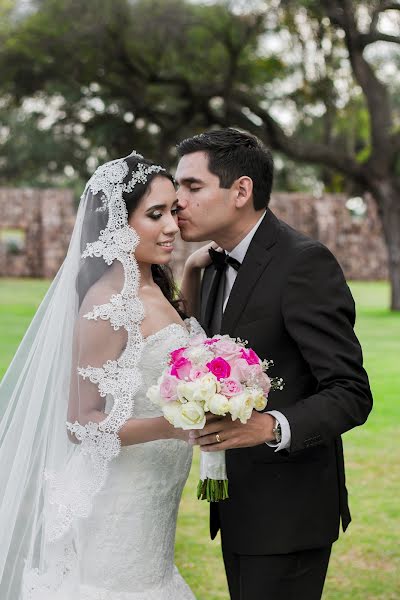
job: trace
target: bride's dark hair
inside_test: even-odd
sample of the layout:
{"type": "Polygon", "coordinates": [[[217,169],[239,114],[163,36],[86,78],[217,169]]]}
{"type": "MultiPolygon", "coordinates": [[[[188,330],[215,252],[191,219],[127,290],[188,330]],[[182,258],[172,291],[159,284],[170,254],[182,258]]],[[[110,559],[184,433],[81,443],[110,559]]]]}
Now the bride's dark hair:
{"type": "MultiPolygon", "coordinates": [[[[81,253],[85,248],[86,241],[95,241],[107,224],[108,210],[99,210],[102,206],[102,192],[91,196],[90,200],[93,206],[87,206],[82,231],[81,253]],[[89,230],[91,239],[88,237],[89,230]]],[[[88,290],[105,272],[109,267],[102,258],[92,257],[82,259],[77,279],[76,286],[78,293],[80,306],[88,290]]],[[[151,268],[154,281],[160,288],[166,298],[182,317],[185,317],[182,300],[175,282],[171,268],[167,265],[153,264],[151,268]]],[[[128,215],[128,219],[135,210],[139,203],[149,190],[154,177],[164,177],[174,183],[173,176],[168,172],[163,170],[158,172],[150,173],[145,178],[145,183],[137,182],[131,192],[123,192],[122,196],[125,203],[128,215]]],[[[139,163],[149,166],[156,164],[148,160],[135,155],[131,155],[123,159],[128,164],[129,170],[124,182],[128,183],[132,177],[132,173],[136,171],[139,163]]]]}

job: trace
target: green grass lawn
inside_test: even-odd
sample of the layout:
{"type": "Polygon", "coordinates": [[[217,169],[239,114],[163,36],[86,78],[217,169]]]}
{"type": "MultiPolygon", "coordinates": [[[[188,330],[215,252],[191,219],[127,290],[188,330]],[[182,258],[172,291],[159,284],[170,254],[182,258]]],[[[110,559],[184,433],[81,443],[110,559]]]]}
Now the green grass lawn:
{"type": "MultiPolygon", "coordinates": [[[[400,596],[400,489],[399,466],[400,376],[399,372],[400,346],[400,314],[392,314],[387,310],[389,293],[387,283],[355,282],[351,286],[357,305],[357,332],[363,347],[366,367],[370,377],[375,402],[373,411],[366,425],[344,435],[348,485],[353,521],[346,534],[335,544],[324,593],[324,600],[398,600],[400,596]]],[[[176,553],[176,562],[199,600],[228,600],[219,542],[211,542],[208,537],[208,503],[196,501],[195,494],[198,476],[198,452],[195,457],[190,477],[185,489],[179,517],[176,553]]],[[[48,286],[47,281],[0,279],[0,377],[4,373],[33,314],[48,286]]]]}

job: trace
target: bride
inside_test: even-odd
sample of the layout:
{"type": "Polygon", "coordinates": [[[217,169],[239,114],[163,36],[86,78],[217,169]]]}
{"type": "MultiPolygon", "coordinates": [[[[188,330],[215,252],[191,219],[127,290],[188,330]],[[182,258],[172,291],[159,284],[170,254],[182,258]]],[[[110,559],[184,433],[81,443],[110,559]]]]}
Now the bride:
{"type": "Polygon", "coordinates": [[[195,598],[173,564],[177,509],[191,463],[191,448],[187,442],[187,432],[172,427],[146,397],[146,390],[157,381],[172,349],[185,345],[199,326],[193,319],[185,322],[179,304],[174,298],[174,286],[166,268],[171,256],[177,225],[177,201],[172,177],[163,169],[135,153],[100,166],[88,182],[81,201],[67,257],[43,301],[0,387],[0,594],[1,600],[190,600],[195,598]]]}

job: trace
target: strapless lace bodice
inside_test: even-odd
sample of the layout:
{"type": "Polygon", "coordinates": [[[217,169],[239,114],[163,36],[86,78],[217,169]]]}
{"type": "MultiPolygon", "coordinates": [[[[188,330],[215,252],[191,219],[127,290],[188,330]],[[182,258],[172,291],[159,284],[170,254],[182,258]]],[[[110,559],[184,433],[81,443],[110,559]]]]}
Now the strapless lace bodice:
{"type": "MultiPolygon", "coordinates": [[[[195,335],[202,331],[200,326],[196,320],[192,318],[186,320],[184,325],[176,323],[172,323],[144,339],[144,346],[139,365],[142,378],[142,384],[135,398],[133,408],[132,417],[139,418],[161,416],[162,412],[160,408],[151,403],[146,396],[146,392],[152,385],[156,384],[163,370],[167,365],[169,354],[172,350],[187,345],[191,335],[195,335]]],[[[107,413],[111,410],[112,404],[112,397],[108,395],[106,406],[107,413]]]]}
{"type": "MultiPolygon", "coordinates": [[[[82,581],[81,600],[194,600],[194,596],[174,566],[174,546],[177,513],[182,491],[190,469],[192,450],[186,442],[179,440],[158,440],[153,442],[123,447],[118,457],[113,461],[105,488],[97,497],[92,515],[83,526],[82,535],[86,560],[82,566],[82,581]]],[[[160,409],[152,404],[146,396],[147,388],[157,382],[172,350],[188,343],[191,334],[196,334],[196,322],[190,321],[187,325],[171,324],[145,339],[140,365],[143,383],[135,398],[132,418],[148,418],[161,415],[160,409]]]]}
{"type": "Polygon", "coordinates": [[[179,324],[173,323],[146,338],[140,362],[140,368],[143,379],[143,383],[139,392],[135,400],[133,412],[133,417],[160,416],[162,413],[160,408],[150,403],[145,394],[149,387],[156,384],[161,373],[167,364],[169,353],[173,350],[187,344],[189,340],[190,334],[187,328],[179,324]]]}

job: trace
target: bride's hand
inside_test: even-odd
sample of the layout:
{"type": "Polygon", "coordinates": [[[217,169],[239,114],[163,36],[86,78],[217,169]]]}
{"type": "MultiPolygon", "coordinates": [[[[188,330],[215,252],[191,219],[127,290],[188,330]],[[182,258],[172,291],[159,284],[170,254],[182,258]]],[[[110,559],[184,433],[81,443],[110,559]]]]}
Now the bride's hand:
{"type": "Polygon", "coordinates": [[[210,248],[219,249],[215,242],[212,242],[200,248],[191,254],[188,258],[185,264],[185,268],[190,269],[202,269],[206,267],[211,263],[211,259],[208,251],[210,248]]]}
{"type": "Polygon", "coordinates": [[[175,428],[174,426],[174,431],[173,436],[175,439],[179,439],[189,443],[189,436],[190,430],[184,430],[180,428],[175,428]]]}
{"type": "Polygon", "coordinates": [[[184,305],[186,314],[198,318],[200,317],[200,306],[201,270],[208,266],[211,262],[208,250],[211,248],[218,248],[214,241],[200,248],[188,257],[184,267],[181,285],[181,295],[184,300],[184,305]]]}
{"type": "Polygon", "coordinates": [[[189,444],[189,436],[190,430],[184,430],[180,428],[176,428],[171,424],[163,417],[164,422],[165,420],[164,425],[167,429],[167,435],[166,437],[170,439],[179,439],[185,441],[189,444]]]}

